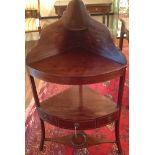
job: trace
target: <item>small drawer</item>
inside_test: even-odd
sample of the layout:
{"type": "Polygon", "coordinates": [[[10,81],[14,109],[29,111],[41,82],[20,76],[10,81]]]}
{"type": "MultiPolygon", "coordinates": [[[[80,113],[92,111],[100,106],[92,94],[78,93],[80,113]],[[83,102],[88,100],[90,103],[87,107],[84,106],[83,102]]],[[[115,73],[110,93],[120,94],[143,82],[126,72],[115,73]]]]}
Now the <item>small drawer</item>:
{"type": "Polygon", "coordinates": [[[112,7],[106,6],[87,6],[87,10],[91,13],[106,13],[110,12],[111,8],[112,7]]]}
{"type": "Polygon", "coordinates": [[[92,129],[96,128],[96,124],[95,120],[85,121],[87,122],[74,122],[59,120],[59,124],[58,122],[59,125],[57,125],[61,128],[70,129],[74,130],[75,128],[75,123],[77,123],[79,126],[78,130],[83,130],[92,129]]]}

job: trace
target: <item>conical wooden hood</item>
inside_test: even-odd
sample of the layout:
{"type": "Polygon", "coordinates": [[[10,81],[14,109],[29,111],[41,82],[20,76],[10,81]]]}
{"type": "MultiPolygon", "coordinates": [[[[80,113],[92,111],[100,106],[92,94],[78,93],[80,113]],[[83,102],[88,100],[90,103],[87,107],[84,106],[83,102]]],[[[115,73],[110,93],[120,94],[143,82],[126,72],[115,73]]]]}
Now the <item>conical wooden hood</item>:
{"type": "MultiPolygon", "coordinates": [[[[29,69],[36,75],[41,78],[46,75],[38,76],[43,73],[49,76],[56,76],[55,82],[59,82],[62,75],[67,78],[84,77],[90,77],[102,75],[112,72],[116,70],[122,69],[126,64],[126,60],[124,56],[120,50],[114,45],[111,35],[108,29],[105,25],[100,23],[93,19],[92,19],[81,0],[71,0],[66,10],[61,18],[56,22],[51,24],[42,30],[41,34],[40,39],[37,44],[26,57],[26,62],[29,69]]],[[[91,81],[87,83],[95,82],[90,80],[91,81]]],[[[49,78],[45,80],[50,81],[49,78]]],[[[81,83],[85,83],[83,80],[81,83]]]]}

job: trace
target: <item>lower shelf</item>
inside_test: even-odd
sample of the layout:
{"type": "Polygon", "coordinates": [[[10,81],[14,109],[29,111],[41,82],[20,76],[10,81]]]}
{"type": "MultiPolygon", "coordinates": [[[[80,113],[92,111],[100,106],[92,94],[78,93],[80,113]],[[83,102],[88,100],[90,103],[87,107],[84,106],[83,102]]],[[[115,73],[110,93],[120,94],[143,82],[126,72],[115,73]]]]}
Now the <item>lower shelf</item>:
{"type": "Polygon", "coordinates": [[[46,100],[42,102],[40,107],[38,109],[39,114],[41,118],[41,119],[61,128],[70,129],[74,129],[77,123],[79,127],[78,130],[82,130],[93,129],[98,128],[102,126],[112,122],[118,119],[119,109],[115,103],[110,99],[107,97],[101,95],[97,92],[86,86],[81,87],[75,86],[73,86],[73,87],[61,93],[46,100]]]}
{"type": "Polygon", "coordinates": [[[84,133],[86,136],[86,142],[83,146],[79,147],[76,146],[72,144],[72,137],[75,135],[73,134],[60,137],[54,138],[50,139],[52,138],[46,138],[45,141],[49,141],[58,143],[72,147],[77,148],[87,148],[92,146],[97,145],[104,143],[114,143],[117,141],[111,140],[106,139],[103,137],[99,139],[98,140],[95,136],[91,135],[88,135],[84,133]]]}

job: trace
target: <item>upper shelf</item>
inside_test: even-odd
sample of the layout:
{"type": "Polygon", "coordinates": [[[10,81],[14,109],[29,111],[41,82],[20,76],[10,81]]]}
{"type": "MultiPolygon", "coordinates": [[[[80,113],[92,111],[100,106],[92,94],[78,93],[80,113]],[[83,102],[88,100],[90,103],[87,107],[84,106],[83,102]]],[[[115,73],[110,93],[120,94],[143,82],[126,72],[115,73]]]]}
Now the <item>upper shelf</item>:
{"type": "Polygon", "coordinates": [[[126,59],[122,53],[114,44],[110,33],[108,29],[105,25],[98,22],[91,18],[81,0],[72,0],[69,4],[66,10],[61,18],[56,22],[48,26],[42,31],[40,39],[38,43],[26,57],[26,63],[28,67],[30,74],[46,81],[59,83],[64,84],[85,84],[104,81],[114,77],[122,74],[126,67],[126,59]]]}
{"type": "Polygon", "coordinates": [[[86,51],[81,49],[77,49],[77,50],[72,52],[72,50],[66,53],[64,53],[50,57],[44,59],[31,64],[29,68],[32,75],[46,81],[58,83],[63,84],[87,84],[105,81],[115,77],[116,76],[120,75],[124,70],[124,65],[115,62],[101,56],[97,55],[93,53],[86,52],[86,51]]]}

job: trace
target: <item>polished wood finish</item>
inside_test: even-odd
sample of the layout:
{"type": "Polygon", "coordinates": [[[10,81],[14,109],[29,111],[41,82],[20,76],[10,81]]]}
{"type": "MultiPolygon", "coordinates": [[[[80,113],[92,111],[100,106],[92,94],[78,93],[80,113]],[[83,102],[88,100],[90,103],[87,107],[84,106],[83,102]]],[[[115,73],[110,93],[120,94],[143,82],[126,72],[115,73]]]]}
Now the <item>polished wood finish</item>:
{"type": "MultiPolygon", "coordinates": [[[[45,139],[45,130],[43,122],[45,121],[60,128],[73,129],[78,126],[78,130],[95,129],[106,125],[107,124],[115,121],[116,125],[115,136],[116,134],[116,142],[120,154],[122,154],[119,135],[119,124],[122,100],[125,72],[127,66],[126,59],[123,54],[114,44],[109,31],[106,26],[92,19],[86,10],[81,0],[72,0],[69,5],[68,8],[60,19],[56,22],[48,26],[42,31],[40,39],[35,47],[27,54],[26,61],[32,87],[32,90],[39,116],[41,120],[41,129],[42,133],[40,146],[40,150],[42,150],[45,139]],[[63,84],[76,85],[69,89],[40,103],[35,85],[34,76],[45,81],[53,82],[63,84]],[[107,80],[113,79],[116,77],[120,77],[118,97],[117,104],[108,98],[100,95],[93,90],[83,85],[106,81],[107,80]],[[74,12],[79,11],[79,18],[74,12]]],[[[96,141],[90,144],[97,145],[96,141]]]]}
{"type": "Polygon", "coordinates": [[[125,66],[115,62],[108,59],[92,53],[87,52],[81,49],[80,51],[80,49],[77,51],[69,52],[54,56],[31,64],[30,67],[28,66],[29,71],[31,75],[46,81],[58,83],[63,84],[88,84],[98,82],[102,82],[116,77],[123,73],[125,69],[125,66]]]}
{"type": "Polygon", "coordinates": [[[40,107],[38,109],[39,114],[41,118],[42,119],[61,128],[72,129],[74,130],[75,126],[75,122],[79,124],[78,130],[84,130],[98,128],[109,123],[110,123],[118,118],[119,110],[114,102],[108,98],[100,95],[95,91],[85,86],[83,88],[82,93],[82,97],[78,86],[75,86],[57,95],[42,102],[40,107]]]}
{"type": "Polygon", "coordinates": [[[99,82],[103,81],[108,80],[117,76],[123,72],[126,66],[126,60],[124,56],[121,51],[118,50],[114,44],[109,31],[106,26],[96,21],[90,17],[86,10],[82,11],[79,9],[81,5],[84,6],[84,4],[79,0],[72,0],[76,2],[75,4],[71,3],[68,8],[70,9],[66,11],[60,20],[48,26],[42,31],[40,41],[39,39],[38,43],[27,56],[26,61],[28,68],[30,74],[41,79],[46,81],[64,84],[85,84],[99,82]],[[70,16],[74,10],[78,10],[82,12],[78,20],[82,23],[82,28],[76,21],[77,16],[70,16]],[[79,3],[79,7],[75,8],[78,1],[79,3]],[[72,23],[69,22],[72,21],[72,23]]]}
{"type": "MultiPolygon", "coordinates": [[[[42,102],[41,105],[37,103],[38,101],[38,97],[35,97],[37,93],[35,85],[34,78],[30,76],[30,79],[32,84],[32,88],[34,95],[34,99],[35,99],[38,112],[39,115],[41,119],[41,135],[40,150],[44,149],[43,148],[44,142],[48,138],[45,138],[45,129],[43,121],[47,121],[49,123],[57,126],[62,128],[73,129],[74,129],[76,123],[78,122],[79,126],[78,130],[94,129],[95,128],[103,126],[114,121],[115,121],[115,129],[116,141],[107,140],[101,139],[92,139],[90,135],[90,137],[87,142],[87,146],[97,145],[103,143],[116,143],[118,147],[119,153],[122,154],[122,150],[120,142],[119,133],[119,125],[122,100],[123,90],[125,78],[125,71],[122,76],[120,78],[118,98],[117,104],[105,97],[100,95],[89,88],[85,87],[83,91],[83,86],[79,86],[79,88],[76,86],[42,102]],[[92,119],[93,117],[97,119],[92,119]]],[[[59,142],[63,144],[70,145],[70,142],[67,140],[72,136],[70,135],[67,136],[53,139],[53,142],[59,142]]]]}

